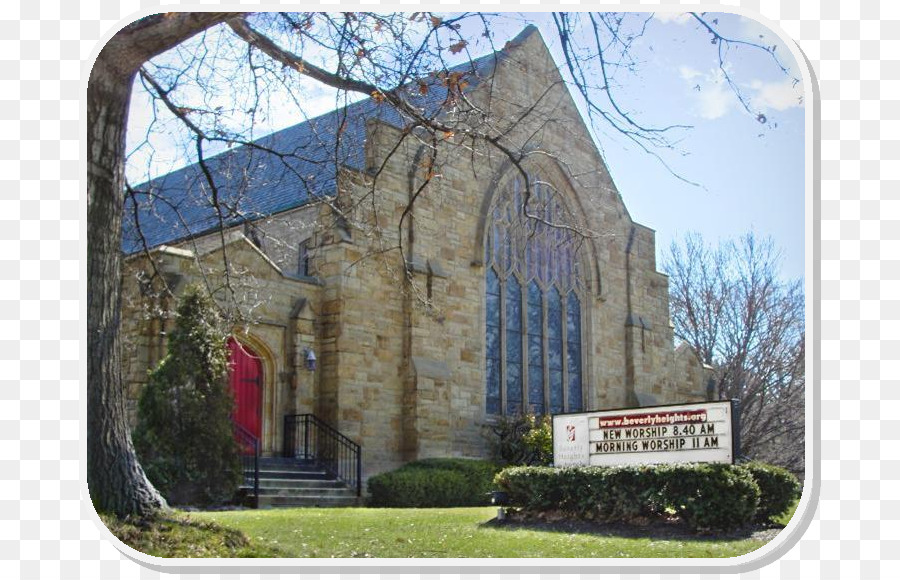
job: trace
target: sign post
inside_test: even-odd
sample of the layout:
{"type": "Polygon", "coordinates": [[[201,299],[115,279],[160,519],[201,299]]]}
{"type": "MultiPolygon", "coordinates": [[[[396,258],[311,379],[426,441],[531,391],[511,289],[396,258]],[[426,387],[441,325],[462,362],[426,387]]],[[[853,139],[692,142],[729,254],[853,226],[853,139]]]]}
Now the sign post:
{"type": "Polygon", "coordinates": [[[696,462],[713,463],[734,463],[738,451],[736,417],[733,400],[692,404],[634,408],[553,416],[553,440],[554,462],[555,467],[598,465],[623,465],[696,462]]]}

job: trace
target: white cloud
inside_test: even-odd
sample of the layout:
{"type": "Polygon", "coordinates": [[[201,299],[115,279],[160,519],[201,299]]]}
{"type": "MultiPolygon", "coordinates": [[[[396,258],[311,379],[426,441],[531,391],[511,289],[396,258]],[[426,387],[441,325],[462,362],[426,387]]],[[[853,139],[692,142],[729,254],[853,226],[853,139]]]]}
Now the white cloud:
{"type": "Polygon", "coordinates": [[[682,79],[691,80],[697,77],[702,76],[701,72],[691,67],[682,64],[679,68],[679,73],[682,79]]]}
{"type": "MultiPolygon", "coordinates": [[[[727,82],[723,71],[716,68],[703,73],[689,66],[681,65],[678,71],[694,101],[694,113],[702,119],[712,120],[724,117],[733,109],[741,110],[742,108],[737,96],[727,82]]],[[[752,110],[767,113],[774,111],[782,111],[795,107],[802,107],[803,89],[799,83],[795,85],[792,79],[785,78],[779,81],[769,82],[755,80],[747,84],[740,84],[742,94],[749,102],[752,110]]]]}
{"type": "Polygon", "coordinates": [[[711,120],[720,118],[726,115],[735,104],[735,98],[729,87],[723,82],[716,82],[708,83],[702,87],[698,94],[698,113],[702,118],[711,120]]]}
{"type": "Polygon", "coordinates": [[[734,96],[724,79],[724,75],[720,69],[713,69],[705,73],[682,64],[678,69],[681,77],[686,83],[695,101],[695,112],[699,117],[710,120],[720,118],[727,114],[734,105],[734,96]]]}
{"type": "Polygon", "coordinates": [[[654,12],[653,18],[662,22],[670,22],[678,24],[683,24],[691,20],[690,14],[685,12],[665,11],[654,12]]]}
{"type": "Polygon", "coordinates": [[[790,108],[802,106],[803,89],[801,83],[796,83],[791,79],[785,79],[778,82],[770,82],[754,81],[751,86],[755,93],[752,102],[754,106],[763,110],[770,110],[783,111],[790,108]]]}

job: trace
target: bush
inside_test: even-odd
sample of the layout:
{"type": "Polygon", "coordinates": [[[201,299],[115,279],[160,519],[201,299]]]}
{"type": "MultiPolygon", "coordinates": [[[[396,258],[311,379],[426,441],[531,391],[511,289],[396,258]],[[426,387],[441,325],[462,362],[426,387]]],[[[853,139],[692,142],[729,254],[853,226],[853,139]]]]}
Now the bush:
{"type": "Polygon", "coordinates": [[[733,529],[751,523],[759,501],[760,491],[749,470],[739,466],[702,464],[660,466],[580,467],[559,469],[540,467],[517,467],[504,469],[495,478],[496,487],[509,494],[509,503],[533,515],[548,511],[559,510],[574,518],[629,523],[641,518],[662,516],[669,508],[694,530],[733,529]]]}
{"type": "Polygon", "coordinates": [[[595,468],[603,470],[603,482],[598,491],[598,519],[610,522],[628,522],[641,517],[653,517],[661,514],[663,510],[664,498],[661,497],[661,489],[659,473],[657,469],[651,466],[631,466],[623,467],[595,468]]]}
{"type": "Polygon", "coordinates": [[[630,521],[637,517],[655,514],[658,510],[659,500],[656,496],[655,470],[649,467],[576,467],[559,469],[547,467],[515,467],[504,469],[495,477],[495,487],[508,493],[510,503],[532,513],[559,510],[582,519],[596,519],[604,521],[630,521]]]}
{"type": "Polygon", "coordinates": [[[759,522],[767,522],[772,518],[784,514],[796,499],[800,497],[801,486],[797,478],[789,471],[783,468],[758,462],[751,462],[744,465],[750,472],[760,489],[760,500],[755,519],[759,522]]]}
{"type": "Polygon", "coordinates": [[[504,469],[497,474],[494,480],[495,488],[508,494],[508,500],[511,505],[522,508],[528,512],[539,512],[561,508],[564,495],[571,495],[573,490],[564,490],[560,477],[562,471],[554,468],[538,466],[533,467],[519,466],[504,469]]]}
{"type": "Polygon", "coordinates": [[[149,479],[170,504],[207,506],[228,501],[233,498],[242,478],[237,445],[235,441],[231,417],[234,401],[227,380],[227,360],[226,335],[211,299],[199,287],[189,287],[179,301],[176,313],[175,327],[169,338],[167,355],[150,374],[138,404],[138,423],[132,438],[141,463],[149,479]]]}
{"type": "Polygon", "coordinates": [[[658,472],[663,486],[661,493],[667,506],[673,508],[678,516],[693,529],[708,530],[727,530],[741,527],[753,521],[759,501],[760,491],[749,470],[740,466],[716,464],[661,465],[658,472]]]}
{"type": "Polygon", "coordinates": [[[496,461],[504,465],[524,465],[547,466],[552,465],[553,457],[551,416],[545,416],[541,417],[530,415],[499,416],[490,428],[492,434],[490,440],[493,456],[496,461]]]}
{"type": "Polygon", "coordinates": [[[435,458],[417,461],[406,465],[396,470],[374,476],[368,480],[369,505],[373,507],[456,507],[490,505],[493,478],[498,468],[492,463],[483,460],[454,458],[435,458]]]}

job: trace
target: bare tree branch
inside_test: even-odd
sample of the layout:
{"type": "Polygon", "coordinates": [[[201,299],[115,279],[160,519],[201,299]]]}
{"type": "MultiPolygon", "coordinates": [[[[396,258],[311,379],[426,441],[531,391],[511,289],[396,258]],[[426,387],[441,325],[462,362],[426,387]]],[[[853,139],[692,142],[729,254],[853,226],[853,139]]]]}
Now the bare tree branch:
{"type": "Polygon", "coordinates": [[[697,235],[688,236],[682,243],[673,243],[664,266],[670,277],[671,314],[676,334],[696,349],[705,363],[715,368],[715,394],[720,399],[737,399],[741,401],[742,433],[742,450],[747,455],[799,471],[803,470],[803,445],[805,370],[804,321],[804,296],[799,281],[783,281],[778,278],[779,257],[770,240],[757,240],[753,234],[747,234],[739,240],[711,248],[697,235]]]}

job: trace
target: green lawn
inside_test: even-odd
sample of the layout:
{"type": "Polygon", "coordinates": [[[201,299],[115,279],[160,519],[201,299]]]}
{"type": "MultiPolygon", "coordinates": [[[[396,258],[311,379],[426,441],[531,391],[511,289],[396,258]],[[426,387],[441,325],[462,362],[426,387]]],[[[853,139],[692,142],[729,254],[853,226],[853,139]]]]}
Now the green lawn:
{"type": "Polygon", "coordinates": [[[215,523],[243,532],[253,543],[266,546],[290,557],[318,557],[439,558],[474,557],[542,558],[555,557],[602,558],[613,557],[731,557],[748,553],[764,545],[773,538],[777,530],[733,535],[726,538],[711,536],[696,536],[664,524],[636,530],[624,527],[610,528],[577,526],[564,524],[533,526],[510,524],[498,526],[488,522],[496,515],[496,507],[439,509],[309,508],[220,512],[194,512],[189,514],[190,520],[215,523]]]}

